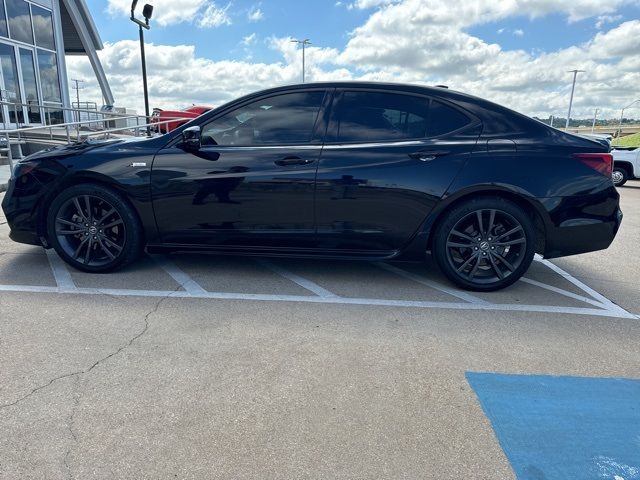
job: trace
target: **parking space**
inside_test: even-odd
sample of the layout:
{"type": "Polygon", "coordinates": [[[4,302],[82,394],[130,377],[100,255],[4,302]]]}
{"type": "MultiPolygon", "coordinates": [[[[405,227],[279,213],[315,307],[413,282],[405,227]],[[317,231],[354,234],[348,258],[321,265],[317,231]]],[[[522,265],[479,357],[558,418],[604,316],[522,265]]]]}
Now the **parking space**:
{"type": "Polygon", "coordinates": [[[449,284],[431,263],[320,261],[185,254],[148,256],[126,270],[108,275],[92,275],[69,269],[54,253],[9,242],[7,224],[0,218],[0,454],[0,478],[388,478],[487,479],[538,478],[547,471],[572,472],[588,469],[586,478],[633,479],[640,464],[634,448],[616,449],[620,438],[631,441],[638,418],[627,396],[636,392],[640,370],[640,289],[630,253],[637,251],[640,234],[640,181],[621,190],[625,219],[618,238],[609,250],[550,262],[537,257],[525,278],[504,291],[489,293],[465,292],[449,284]],[[593,425],[607,431],[596,440],[569,416],[588,417],[603,400],[615,415],[606,417],[598,407],[593,425]],[[552,428],[554,455],[535,450],[552,428]],[[560,403],[554,402],[556,388],[566,393],[560,403]]]}

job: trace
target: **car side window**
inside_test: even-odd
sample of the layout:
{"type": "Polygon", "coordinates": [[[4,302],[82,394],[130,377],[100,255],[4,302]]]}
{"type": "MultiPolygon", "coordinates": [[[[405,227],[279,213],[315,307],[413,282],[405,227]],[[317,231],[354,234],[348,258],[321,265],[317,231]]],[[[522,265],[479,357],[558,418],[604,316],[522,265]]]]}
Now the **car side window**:
{"type": "Polygon", "coordinates": [[[232,111],[212,121],[203,128],[202,135],[202,145],[236,146],[285,145],[307,143],[311,141],[315,124],[325,95],[325,91],[311,91],[283,94],[261,99],[232,111]]]}
{"type": "Polygon", "coordinates": [[[470,123],[470,119],[463,113],[445,104],[435,100],[431,102],[430,121],[428,130],[429,136],[437,136],[457,130],[465,126],[470,123]]]}
{"type": "Polygon", "coordinates": [[[342,100],[338,108],[338,128],[337,141],[344,142],[385,141],[422,138],[426,136],[429,107],[429,101],[420,97],[399,94],[370,92],[347,92],[343,94],[342,100]]]}

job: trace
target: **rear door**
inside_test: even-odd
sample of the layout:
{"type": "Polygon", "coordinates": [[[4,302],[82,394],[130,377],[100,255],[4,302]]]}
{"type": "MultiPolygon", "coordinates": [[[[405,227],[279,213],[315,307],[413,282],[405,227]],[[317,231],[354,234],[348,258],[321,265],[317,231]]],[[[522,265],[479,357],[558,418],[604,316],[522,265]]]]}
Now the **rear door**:
{"type": "Polygon", "coordinates": [[[399,250],[410,240],[451,183],[473,149],[480,133],[480,122],[453,104],[423,96],[387,90],[345,89],[337,92],[332,110],[330,124],[318,171],[316,183],[316,215],[319,243],[322,248],[386,254],[399,250]]]}

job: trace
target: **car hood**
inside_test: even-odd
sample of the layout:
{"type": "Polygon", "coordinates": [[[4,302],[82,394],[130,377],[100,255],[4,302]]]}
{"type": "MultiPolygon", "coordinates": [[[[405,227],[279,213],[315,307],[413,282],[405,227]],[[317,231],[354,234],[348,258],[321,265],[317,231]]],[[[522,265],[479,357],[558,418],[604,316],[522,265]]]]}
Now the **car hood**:
{"type": "Polygon", "coordinates": [[[26,157],[21,161],[30,161],[51,158],[65,158],[82,154],[98,149],[110,150],[123,147],[130,148],[135,148],[138,146],[148,146],[158,138],[133,138],[95,139],[89,138],[79,142],[75,142],[70,144],[54,146],[37,152],[26,157]]]}

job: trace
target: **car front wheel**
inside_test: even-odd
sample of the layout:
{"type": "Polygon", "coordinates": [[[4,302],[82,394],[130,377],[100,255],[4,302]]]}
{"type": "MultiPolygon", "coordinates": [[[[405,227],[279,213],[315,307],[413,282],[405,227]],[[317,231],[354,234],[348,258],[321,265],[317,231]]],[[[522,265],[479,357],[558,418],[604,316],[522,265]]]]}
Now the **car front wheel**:
{"type": "Polygon", "coordinates": [[[532,262],[535,251],[535,232],[532,220],[524,210],[510,201],[500,198],[480,198],[468,201],[452,209],[440,223],[436,229],[432,250],[438,265],[444,274],[454,283],[464,288],[479,291],[492,291],[502,289],[516,282],[527,270],[532,262]]]}
{"type": "Polygon", "coordinates": [[[90,184],[71,186],[58,195],[53,201],[49,210],[47,221],[48,237],[53,247],[61,258],[76,269],[96,273],[112,271],[129,264],[139,257],[142,249],[142,231],[136,213],[122,197],[106,187],[90,184]]]}

